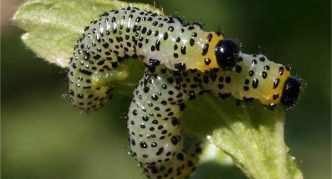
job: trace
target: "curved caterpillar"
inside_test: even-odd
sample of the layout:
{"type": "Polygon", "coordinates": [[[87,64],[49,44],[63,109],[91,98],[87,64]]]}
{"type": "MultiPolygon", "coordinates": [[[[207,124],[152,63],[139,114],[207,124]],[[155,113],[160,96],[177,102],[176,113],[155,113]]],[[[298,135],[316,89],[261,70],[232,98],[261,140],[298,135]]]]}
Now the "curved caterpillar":
{"type": "Polygon", "coordinates": [[[123,81],[127,76],[127,68],[120,63],[123,59],[134,56],[148,66],[146,74],[135,91],[128,115],[128,125],[130,136],[130,146],[132,155],[139,161],[145,172],[151,178],[185,178],[191,174],[198,160],[197,154],[201,152],[198,143],[194,142],[188,146],[184,145],[179,123],[179,119],[186,102],[205,92],[210,92],[222,98],[232,95],[239,100],[258,99],[262,104],[273,105],[281,103],[290,106],[297,100],[301,85],[298,79],[291,76],[288,67],[268,61],[264,55],[248,55],[239,52],[239,48],[236,43],[230,40],[225,40],[223,35],[215,32],[204,32],[198,24],[185,25],[177,18],[169,17],[132,7],[119,10],[113,10],[102,15],[85,28],[83,35],[77,42],[69,67],[69,92],[70,100],[74,105],[84,110],[90,110],[99,108],[109,99],[112,87],[117,82],[123,81]]]}
{"type": "Polygon", "coordinates": [[[82,36],[77,42],[74,48],[73,56],[70,60],[68,76],[69,78],[69,92],[70,100],[73,104],[81,109],[86,110],[97,109],[107,101],[110,96],[112,86],[115,82],[120,81],[126,78],[126,74],[119,68],[123,59],[130,57],[136,57],[147,65],[152,73],[155,67],[161,64],[172,70],[182,71],[188,69],[196,69],[202,72],[221,67],[225,69],[230,69],[234,66],[238,59],[239,48],[236,43],[230,40],[225,40],[221,33],[203,31],[198,23],[184,25],[179,18],[168,17],[163,15],[139,9],[135,7],[129,7],[119,10],[113,10],[102,15],[96,20],[91,22],[91,25],[86,27],[82,36]]]}
{"type": "Polygon", "coordinates": [[[181,133],[180,123],[179,119],[187,101],[195,98],[195,96],[206,92],[210,92],[215,95],[223,98],[231,95],[240,100],[252,98],[257,99],[264,104],[272,105],[280,103],[290,106],[295,102],[298,96],[301,84],[297,78],[290,76],[289,68],[282,65],[270,61],[263,55],[249,55],[241,53],[239,61],[234,70],[229,71],[221,69],[203,73],[196,70],[192,70],[180,72],[175,72],[165,68],[158,68],[156,74],[147,81],[144,77],[140,82],[134,93],[134,98],[130,106],[127,125],[129,130],[131,154],[137,159],[149,178],[187,178],[193,171],[198,160],[197,154],[200,152],[199,146],[191,147],[185,147],[181,133]]]}

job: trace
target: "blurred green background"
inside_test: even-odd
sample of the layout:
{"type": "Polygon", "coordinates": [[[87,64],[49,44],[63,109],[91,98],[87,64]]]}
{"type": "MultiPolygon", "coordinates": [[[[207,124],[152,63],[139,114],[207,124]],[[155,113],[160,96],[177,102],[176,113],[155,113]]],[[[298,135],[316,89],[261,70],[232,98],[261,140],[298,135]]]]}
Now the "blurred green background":
{"type": "MultiPolygon", "coordinates": [[[[82,114],[72,108],[63,96],[67,88],[66,70],[51,65],[39,58],[23,45],[20,39],[22,31],[14,27],[9,20],[20,1],[2,1],[1,12],[1,82],[2,152],[2,177],[20,179],[59,179],[86,179],[90,178],[101,179],[111,178],[118,179],[143,179],[144,176],[134,160],[127,155],[127,130],[124,118],[130,99],[123,96],[117,96],[101,110],[88,114],[82,114]]],[[[330,0],[274,0],[256,1],[234,0],[230,1],[220,0],[191,1],[187,0],[143,1],[163,8],[165,13],[183,17],[189,21],[198,21],[203,23],[205,29],[211,31],[220,30],[225,32],[227,38],[232,38],[241,41],[243,45],[242,50],[251,53],[257,52],[260,46],[270,59],[285,64],[293,64],[293,73],[304,79],[306,84],[298,104],[295,109],[287,112],[287,118],[285,130],[285,139],[290,149],[291,154],[296,157],[299,165],[307,179],[326,179],[331,178],[331,56],[331,31],[330,0]]],[[[194,178],[235,178],[245,178],[236,167],[226,166],[219,168],[216,164],[210,163],[199,167],[197,173],[194,178]]]]}

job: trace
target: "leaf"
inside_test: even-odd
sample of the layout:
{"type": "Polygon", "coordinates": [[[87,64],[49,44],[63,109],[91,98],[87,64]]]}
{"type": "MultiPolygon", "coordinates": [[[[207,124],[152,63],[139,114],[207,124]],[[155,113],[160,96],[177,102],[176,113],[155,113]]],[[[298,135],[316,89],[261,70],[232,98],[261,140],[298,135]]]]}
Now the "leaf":
{"type": "Polygon", "coordinates": [[[146,4],[134,3],[129,4],[124,2],[107,0],[75,0],[71,1],[65,0],[32,0],[21,5],[14,15],[13,19],[17,26],[28,32],[22,36],[23,42],[37,54],[42,58],[51,63],[53,63],[63,68],[67,67],[75,44],[84,31],[84,27],[90,24],[90,21],[96,19],[105,12],[113,9],[117,9],[130,6],[133,6],[148,10],[155,12],[162,13],[160,10],[146,4]]]}
{"type": "Polygon", "coordinates": [[[271,110],[255,102],[248,105],[237,105],[234,99],[230,99],[222,101],[217,99],[213,96],[209,95],[205,95],[190,103],[183,115],[183,120],[182,125],[186,133],[194,134],[194,135],[205,138],[211,143],[215,145],[230,156],[238,167],[250,178],[263,179],[299,179],[303,178],[301,171],[298,168],[293,158],[288,153],[289,150],[284,141],[284,126],[285,116],[284,112],[280,109],[271,110]]]}

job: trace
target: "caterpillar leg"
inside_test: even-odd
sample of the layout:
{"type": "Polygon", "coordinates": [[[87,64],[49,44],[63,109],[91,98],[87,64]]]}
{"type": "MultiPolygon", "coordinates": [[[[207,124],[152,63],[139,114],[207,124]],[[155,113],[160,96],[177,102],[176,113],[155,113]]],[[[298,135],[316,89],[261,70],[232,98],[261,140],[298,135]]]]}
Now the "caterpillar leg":
{"type": "Polygon", "coordinates": [[[139,84],[134,93],[134,98],[130,106],[128,117],[128,126],[130,137],[130,143],[131,153],[144,169],[145,173],[151,178],[185,178],[190,175],[195,168],[195,165],[198,159],[196,154],[200,151],[198,146],[192,147],[185,147],[181,133],[180,123],[179,118],[184,107],[183,103],[189,99],[189,95],[178,89],[176,82],[166,81],[158,76],[151,76],[145,85],[146,79],[142,79],[139,84]]]}
{"type": "MultiPolygon", "coordinates": [[[[123,65],[115,65],[111,63],[105,63],[105,60],[102,59],[96,64],[93,63],[88,66],[78,68],[76,62],[72,60],[71,63],[70,70],[68,74],[69,80],[69,89],[68,93],[69,99],[74,106],[86,111],[93,110],[97,109],[101,107],[108,101],[111,96],[112,86],[109,84],[113,85],[126,79],[128,75],[128,69],[123,65]],[[98,64],[102,64],[100,63],[103,62],[103,68],[98,67],[98,64]],[[99,70],[96,69],[99,68],[99,70]]],[[[83,58],[84,60],[84,55],[77,54],[77,59],[83,58]]]]}

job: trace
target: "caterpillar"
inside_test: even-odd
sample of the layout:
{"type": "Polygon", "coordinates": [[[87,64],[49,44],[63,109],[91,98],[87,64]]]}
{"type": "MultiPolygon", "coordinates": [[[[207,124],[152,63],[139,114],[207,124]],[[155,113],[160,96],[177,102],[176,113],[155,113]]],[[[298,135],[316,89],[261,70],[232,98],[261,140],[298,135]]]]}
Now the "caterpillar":
{"type": "Polygon", "coordinates": [[[238,60],[239,50],[238,46],[234,41],[225,39],[223,34],[216,32],[205,32],[198,23],[188,24],[184,24],[180,18],[170,17],[148,11],[142,10],[136,7],[128,7],[117,10],[106,12],[84,29],[84,32],[75,45],[73,56],[70,60],[68,76],[69,78],[69,88],[68,92],[70,101],[79,108],[87,111],[101,107],[110,97],[113,85],[126,78],[127,74],[121,61],[129,57],[137,58],[149,67],[150,71],[153,73],[155,67],[159,65],[163,65],[170,69],[177,71],[183,71],[189,69],[194,69],[204,72],[215,68],[232,69],[238,60]]]}
{"type": "Polygon", "coordinates": [[[70,60],[68,76],[69,80],[69,98],[74,106],[87,111],[97,109],[104,105],[111,95],[112,89],[116,83],[120,82],[127,78],[129,70],[121,62],[125,59],[131,57],[136,58],[144,63],[147,67],[146,73],[135,90],[133,99],[128,114],[128,124],[131,153],[143,168],[149,178],[187,178],[195,168],[200,151],[199,140],[189,144],[184,143],[184,137],[181,133],[180,122],[181,112],[185,109],[186,101],[194,99],[196,95],[209,92],[221,98],[232,96],[239,100],[258,99],[262,104],[272,106],[281,103],[287,106],[292,106],[298,98],[301,86],[300,81],[295,77],[291,76],[289,67],[269,61],[263,54],[251,55],[241,53],[239,47],[234,41],[225,39],[223,34],[215,32],[204,32],[198,23],[186,25],[178,18],[170,17],[133,7],[128,7],[123,9],[106,12],[84,29],[84,33],[75,45],[73,56],[70,60]]]}
{"type": "Polygon", "coordinates": [[[186,102],[193,99],[198,95],[209,92],[221,98],[224,98],[230,95],[239,100],[250,99],[252,98],[257,99],[263,104],[268,105],[273,105],[281,103],[287,106],[292,106],[297,99],[300,91],[301,85],[300,81],[295,77],[290,75],[290,69],[286,66],[269,61],[263,54],[251,55],[240,53],[238,63],[233,70],[218,69],[203,73],[198,70],[191,70],[180,72],[172,71],[166,68],[157,68],[156,74],[149,78],[147,82],[145,77],[140,82],[134,92],[134,97],[130,106],[128,114],[128,120],[127,124],[130,136],[129,143],[132,154],[144,169],[146,175],[150,178],[175,178],[179,179],[186,178],[192,173],[198,160],[198,156],[200,149],[199,145],[195,145],[190,147],[184,145],[183,135],[181,135],[180,119],[182,111],[185,109],[186,102]]]}

